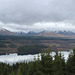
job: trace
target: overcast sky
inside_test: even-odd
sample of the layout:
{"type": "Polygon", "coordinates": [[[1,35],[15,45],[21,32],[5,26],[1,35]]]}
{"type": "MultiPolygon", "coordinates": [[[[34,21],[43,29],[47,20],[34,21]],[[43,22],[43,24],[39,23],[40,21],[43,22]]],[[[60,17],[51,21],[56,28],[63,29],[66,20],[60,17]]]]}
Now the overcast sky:
{"type": "Polygon", "coordinates": [[[31,31],[35,31],[50,30],[68,30],[75,31],[75,0],[0,0],[0,27],[8,29],[12,31],[22,31],[26,32],[31,31]]]}

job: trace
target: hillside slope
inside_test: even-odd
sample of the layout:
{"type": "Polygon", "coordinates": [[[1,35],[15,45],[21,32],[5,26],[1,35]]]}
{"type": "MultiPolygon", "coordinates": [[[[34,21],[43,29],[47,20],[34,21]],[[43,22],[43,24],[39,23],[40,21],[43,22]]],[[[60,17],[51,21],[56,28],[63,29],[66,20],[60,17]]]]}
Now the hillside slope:
{"type": "Polygon", "coordinates": [[[8,30],[1,28],[0,29],[0,35],[17,35],[17,34],[8,30]]]}
{"type": "Polygon", "coordinates": [[[35,36],[41,36],[52,37],[67,37],[67,36],[60,34],[53,32],[43,32],[45,33],[41,33],[35,36]]]}

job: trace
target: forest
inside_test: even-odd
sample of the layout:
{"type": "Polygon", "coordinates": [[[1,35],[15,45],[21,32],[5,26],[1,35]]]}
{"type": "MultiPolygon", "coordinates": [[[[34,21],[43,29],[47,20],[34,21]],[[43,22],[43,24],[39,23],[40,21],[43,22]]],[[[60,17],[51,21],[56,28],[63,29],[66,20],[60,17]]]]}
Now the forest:
{"type": "Polygon", "coordinates": [[[59,37],[50,37],[36,36],[12,36],[4,35],[0,35],[0,55],[10,54],[11,53],[16,53],[20,55],[32,54],[36,54],[40,53],[42,49],[44,49],[49,48],[53,50],[51,51],[55,51],[59,50],[64,51],[68,51],[74,48],[75,48],[75,39],[59,37]]]}
{"type": "Polygon", "coordinates": [[[26,62],[25,61],[20,63],[18,63],[11,65],[3,63],[0,63],[0,75],[75,75],[75,50],[74,48],[72,52],[70,52],[70,53],[67,60],[65,61],[63,54],[60,53],[62,52],[58,53],[58,50],[56,53],[53,58],[51,55],[51,51],[49,50],[46,51],[48,52],[42,52],[41,55],[41,59],[40,61],[39,55],[38,53],[38,58],[34,57],[34,61],[26,62]]]}
{"type": "Polygon", "coordinates": [[[18,55],[24,55],[33,54],[37,54],[41,52],[43,48],[44,49],[49,47],[42,45],[27,45],[25,46],[20,46],[18,49],[18,55]]]}

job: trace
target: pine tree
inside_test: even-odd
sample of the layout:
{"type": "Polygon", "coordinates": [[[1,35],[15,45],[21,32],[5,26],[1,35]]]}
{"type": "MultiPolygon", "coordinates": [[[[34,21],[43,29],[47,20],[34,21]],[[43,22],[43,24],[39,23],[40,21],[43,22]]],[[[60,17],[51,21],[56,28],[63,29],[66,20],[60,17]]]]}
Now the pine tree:
{"type": "Polygon", "coordinates": [[[40,57],[38,53],[38,57],[36,61],[34,63],[33,61],[34,67],[35,75],[44,75],[42,71],[42,67],[40,57]]]}
{"type": "Polygon", "coordinates": [[[28,70],[27,75],[34,75],[35,74],[34,71],[35,73],[34,68],[33,62],[30,62],[28,65],[28,70]]]}
{"type": "Polygon", "coordinates": [[[19,68],[17,72],[17,75],[22,75],[20,68],[19,68]]]}
{"type": "Polygon", "coordinates": [[[49,75],[53,75],[53,59],[51,55],[50,56],[51,52],[49,50],[45,53],[42,53],[41,56],[41,64],[43,67],[42,66],[43,70],[43,73],[47,74],[45,75],[51,74],[49,75]]]}
{"type": "Polygon", "coordinates": [[[72,51],[69,55],[69,57],[67,61],[67,67],[66,65],[67,71],[67,75],[75,75],[75,49],[73,49],[73,53],[72,51]]]}
{"type": "Polygon", "coordinates": [[[60,52],[60,55],[57,51],[56,54],[54,57],[54,75],[64,75],[65,65],[65,61],[61,54],[60,52]]]}
{"type": "Polygon", "coordinates": [[[8,67],[5,63],[4,68],[3,75],[9,75],[8,68],[8,67]]]}
{"type": "Polygon", "coordinates": [[[15,73],[16,72],[12,71],[11,74],[8,75],[15,75],[15,73]]]}
{"type": "Polygon", "coordinates": [[[20,67],[22,74],[23,75],[27,75],[27,71],[28,67],[27,68],[27,63],[23,62],[20,67]]]}
{"type": "Polygon", "coordinates": [[[0,62],[0,75],[2,75],[2,64],[0,62]]]}

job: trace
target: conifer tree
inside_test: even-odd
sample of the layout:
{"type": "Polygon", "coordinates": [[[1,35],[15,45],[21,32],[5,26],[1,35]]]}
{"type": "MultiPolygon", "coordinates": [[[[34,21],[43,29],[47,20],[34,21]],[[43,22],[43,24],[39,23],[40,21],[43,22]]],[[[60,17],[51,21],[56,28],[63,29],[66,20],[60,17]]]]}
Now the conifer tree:
{"type": "Polygon", "coordinates": [[[69,57],[67,61],[67,67],[66,65],[67,71],[67,75],[75,75],[75,49],[74,47],[73,52],[72,51],[69,55],[69,57]]]}
{"type": "Polygon", "coordinates": [[[17,72],[17,75],[22,75],[21,72],[20,67],[17,72]]]}
{"type": "Polygon", "coordinates": [[[33,62],[30,62],[28,65],[28,70],[27,75],[34,75],[34,71],[35,73],[34,68],[33,62]]]}
{"type": "Polygon", "coordinates": [[[60,55],[57,51],[56,54],[54,57],[54,75],[64,75],[64,71],[65,63],[64,58],[62,58],[61,52],[60,55]]]}
{"type": "Polygon", "coordinates": [[[5,63],[4,68],[3,75],[9,75],[8,68],[8,67],[5,63]]]}
{"type": "Polygon", "coordinates": [[[2,75],[3,69],[2,68],[2,64],[0,62],[0,74],[2,75]]]}
{"type": "Polygon", "coordinates": [[[46,75],[51,74],[49,75],[53,75],[53,59],[51,55],[50,56],[51,53],[49,49],[46,53],[42,53],[41,56],[41,64],[43,67],[43,71],[46,75]]]}
{"type": "Polygon", "coordinates": [[[15,75],[15,73],[16,72],[12,71],[11,74],[8,75],[15,75]]]}
{"type": "Polygon", "coordinates": [[[20,67],[22,74],[23,75],[27,75],[28,67],[27,63],[23,62],[20,67]]]}

